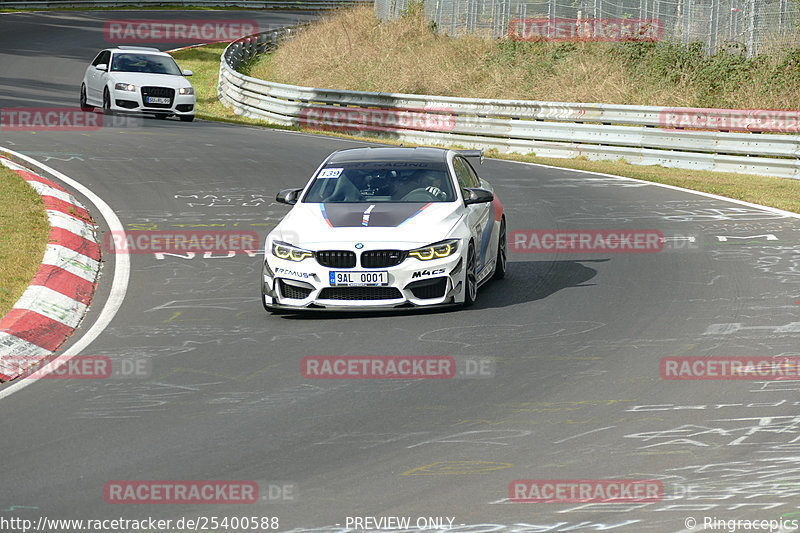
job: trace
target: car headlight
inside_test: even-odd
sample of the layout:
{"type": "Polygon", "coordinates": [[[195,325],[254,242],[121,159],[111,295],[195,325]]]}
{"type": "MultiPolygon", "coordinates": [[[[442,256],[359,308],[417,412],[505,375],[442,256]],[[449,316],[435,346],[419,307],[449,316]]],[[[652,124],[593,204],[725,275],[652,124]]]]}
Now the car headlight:
{"type": "Polygon", "coordinates": [[[116,83],[115,88],[116,90],[125,91],[135,91],[136,89],[135,85],[126,83],[116,83]]]}
{"type": "Polygon", "coordinates": [[[272,254],[279,258],[298,262],[314,255],[312,252],[278,241],[274,241],[272,248],[272,254]]]}
{"type": "Polygon", "coordinates": [[[447,257],[455,253],[458,248],[458,239],[451,239],[432,244],[428,246],[415,249],[408,252],[409,255],[421,260],[425,261],[447,257]]]}
{"type": "Polygon", "coordinates": [[[184,87],[179,89],[179,94],[184,95],[193,95],[194,91],[193,87],[184,87]]]}

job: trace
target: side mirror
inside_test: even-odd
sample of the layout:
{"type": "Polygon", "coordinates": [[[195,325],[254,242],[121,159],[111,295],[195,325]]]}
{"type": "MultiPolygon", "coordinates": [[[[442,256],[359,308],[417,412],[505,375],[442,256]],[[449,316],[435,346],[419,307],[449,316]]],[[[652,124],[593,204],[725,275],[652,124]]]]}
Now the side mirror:
{"type": "Polygon", "coordinates": [[[108,65],[106,64],[101,63],[101,64],[96,65],[96,67],[95,67],[97,70],[106,71],[108,70],[108,65]]]}
{"type": "Polygon", "coordinates": [[[462,191],[465,193],[464,201],[466,205],[474,204],[491,202],[494,200],[494,196],[492,192],[481,188],[467,188],[462,191]]]}
{"type": "Polygon", "coordinates": [[[292,205],[296,204],[300,193],[302,192],[302,189],[284,189],[279,192],[276,196],[276,202],[292,205]]]}
{"type": "Polygon", "coordinates": [[[189,76],[193,76],[193,71],[188,69],[184,69],[182,72],[183,75],[187,77],[189,76]]]}

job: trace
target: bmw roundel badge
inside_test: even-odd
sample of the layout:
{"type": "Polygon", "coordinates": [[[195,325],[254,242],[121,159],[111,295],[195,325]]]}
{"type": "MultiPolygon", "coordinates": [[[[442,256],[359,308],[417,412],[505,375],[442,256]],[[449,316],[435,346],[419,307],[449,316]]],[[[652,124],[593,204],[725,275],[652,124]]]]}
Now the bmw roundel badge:
{"type": "Polygon", "coordinates": [[[355,246],[356,249],[362,249],[364,245],[361,243],[356,243],[355,246]]]}

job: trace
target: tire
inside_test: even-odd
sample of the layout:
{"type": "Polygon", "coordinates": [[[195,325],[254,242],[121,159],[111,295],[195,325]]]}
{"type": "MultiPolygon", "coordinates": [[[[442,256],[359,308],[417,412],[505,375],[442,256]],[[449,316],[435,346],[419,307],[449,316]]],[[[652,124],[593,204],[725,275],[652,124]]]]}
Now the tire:
{"type": "Polygon", "coordinates": [[[103,114],[107,115],[111,115],[113,113],[111,108],[110,95],[106,87],[103,94],[103,104],[102,108],[103,110],[103,114]]]}
{"type": "Polygon", "coordinates": [[[504,216],[501,221],[498,244],[498,250],[493,277],[493,279],[498,280],[502,279],[505,277],[507,269],[507,245],[506,224],[504,216]]]}
{"type": "Polygon", "coordinates": [[[81,111],[86,112],[94,111],[94,107],[87,104],[86,89],[85,85],[82,83],[80,90],[80,107],[81,111]]]}
{"type": "Polygon", "coordinates": [[[465,298],[463,303],[463,307],[470,307],[476,302],[478,286],[477,280],[476,265],[477,261],[474,246],[471,241],[468,248],[465,272],[465,298]]]}
{"type": "Polygon", "coordinates": [[[184,122],[191,122],[194,120],[195,116],[193,115],[179,115],[180,120],[184,122]]]}

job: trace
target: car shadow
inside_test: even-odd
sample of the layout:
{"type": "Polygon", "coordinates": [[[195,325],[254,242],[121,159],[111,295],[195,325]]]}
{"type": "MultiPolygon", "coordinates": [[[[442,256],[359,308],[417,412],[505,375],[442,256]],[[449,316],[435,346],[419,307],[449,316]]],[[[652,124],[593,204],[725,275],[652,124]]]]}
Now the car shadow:
{"type": "MultiPolygon", "coordinates": [[[[505,278],[501,280],[492,280],[483,285],[479,291],[477,301],[470,310],[498,308],[540,300],[566,288],[593,286],[586,283],[597,275],[597,271],[583,263],[603,263],[610,259],[586,259],[582,260],[542,261],[519,261],[509,262],[505,278]]],[[[458,306],[443,306],[434,308],[406,308],[391,310],[367,311],[349,311],[305,310],[300,312],[289,310],[273,313],[280,318],[294,320],[346,319],[376,317],[434,314],[458,311],[458,306]]]]}
{"type": "Polygon", "coordinates": [[[539,261],[519,261],[509,262],[505,278],[501,280],[491,280],[481,287],[474,309],[483,309],[504,307],[543,299],[565,288],[593,286],[589,281],[596,276],[597,270],[584,264],[606,262],[610,259],[587,259],[583,260],[539,261]]]}

